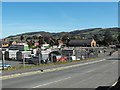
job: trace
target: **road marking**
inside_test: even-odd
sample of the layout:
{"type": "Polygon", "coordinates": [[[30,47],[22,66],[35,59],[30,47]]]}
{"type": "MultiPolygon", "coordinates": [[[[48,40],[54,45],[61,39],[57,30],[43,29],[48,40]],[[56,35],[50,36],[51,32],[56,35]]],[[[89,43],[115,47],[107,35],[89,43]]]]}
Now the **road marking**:
{"type": "Polygon", "coordinates": [[[55,83],[66,80],[71,78],[72,77],[69,77],[55,81],[43,84],[33,87],[31,88],[36,88],[44,86],[55,83]]]}
{"type": "Polygon", "coordinates": [[[92,61],[84,63],[76,64],[74,65],[61,67],[49,69],[44,70],[44,72],[38,71],[28,72],[15,74],[3,76],[0,77],[0,81],[2,79],[3,80],[17,77],[30,75],[39,74],[49,72],[55,71],[62,70],[70,68],[74,68],[77,67],[91,64],[96,63],[103,61],[107,60],[106,59],[102,59],[97,61],[92,61]]]}
{"type": "Polygon", "coordinates": [[[93,69],[86,72],[87,73],[92,72],[96,70],[97,69],[93,69]]]}
{"type": "Polygon", "coordinates": [[[112,62],[112,64],[113,64],[117,62],[112,62]]]}

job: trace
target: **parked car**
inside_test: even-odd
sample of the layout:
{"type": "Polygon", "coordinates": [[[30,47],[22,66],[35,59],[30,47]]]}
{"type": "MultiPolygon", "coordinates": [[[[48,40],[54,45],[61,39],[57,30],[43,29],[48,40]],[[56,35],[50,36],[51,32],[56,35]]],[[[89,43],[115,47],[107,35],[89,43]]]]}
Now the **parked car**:
{"type": "Polygon", "coordinates": [[[33,57],[31,56],[35,56],[35,54],[30,54],[32,55],[27,55],[29,56],[25,57],[25,62],[28,62],[29,59],[33,57]]]}
{"type": "Polygon", "coordinates": [[[57,56],[56,57],[56,61],[66,61],[67,59],[67,57],[63,57],[61,53],[62,52],[57,51],[54,51],[50,52],[49,56],[51,60],[51,55],[57,56]]]}
{"type": "MultiPolygon", "coordinates": [[[[25,58],[25,61],[29,63],[30,64],[39,64],[39,56],[30,56],[32,57],[27,58],[29,57],[25,58]]],[[[41,58],[40,62],[41,64],[46,63],[47,63],[48,60],[46,58],[46,60],[41,58]]]]}
{"type": "Polygon", "coordinates": [[[66,61],[67,59],[67,57],[61,57],[56,59],[58,60],[56,61],[66,61]]]}
{"type": "Polygon", "coordinates": [[[9,64],[4,64],[0,63],[0,71],[3,67],[4,65],[4,69],[10,68],[13,67],[9,64]]]}

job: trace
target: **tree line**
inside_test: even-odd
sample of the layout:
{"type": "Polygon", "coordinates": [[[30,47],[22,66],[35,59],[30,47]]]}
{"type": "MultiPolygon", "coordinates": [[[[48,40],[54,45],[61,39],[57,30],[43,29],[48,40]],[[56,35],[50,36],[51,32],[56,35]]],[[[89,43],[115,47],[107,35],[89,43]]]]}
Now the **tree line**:
{"type": "MultiPolygon", "coordinates": [[[[31,48],[34,44],[35,42],[35,40],[40,44],[48,43],[49,44],[52,46],[54,45],[58,45],[58,40],[61,39],[62,40],[64,44],[68,44],[68,43],[72,38],[73,40],[73,38],[68,36],[66,35],[63,36],[59,38],[49,37],[46,36],[46,37],[39,36],[35,35],[31,37],[27,37],[26,40],[22,34],[20,37],[21,42],[22,41],[25,40],[31,48]]],[[[93,35],[93,38],[97,43],[98,44],[101,46],[102,45],[106,46],[111,45],[115,45],[120,43],[120,33],[119,31],[117,37],[113,37],[112,32],[111,34],[110,30],[106,30],[104,34],[103,35],[99,34],[97,34],[93,35]]],[[[78,39],[76,38],[74,38],[74,39],[78,39]]]]}

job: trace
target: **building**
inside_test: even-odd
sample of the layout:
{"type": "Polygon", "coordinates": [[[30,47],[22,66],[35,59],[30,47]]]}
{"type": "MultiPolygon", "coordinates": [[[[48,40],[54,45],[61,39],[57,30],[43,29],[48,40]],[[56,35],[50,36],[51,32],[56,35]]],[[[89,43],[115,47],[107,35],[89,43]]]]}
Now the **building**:
{"type": "Polygon", "coordinates": [[[75,47],[95,47],[96,45],[96,41],[93,39],[84,39],[82,40],[70,40],[68,44],[68,46],[75,47]]]}
{"type": "Polygon", "coordinates": [[[11,45],[12,46],[17,46],[18,49],[22,51],[26,51],[29,50],[29,45],[24,41],[13,41],[11,45]]]}
{"type": "Polygon", "coordinates": [[[2,42],[1,43],[2,48],[8,48],[10,44],[11,43],[7,42],[4,41],[2,42]]]}

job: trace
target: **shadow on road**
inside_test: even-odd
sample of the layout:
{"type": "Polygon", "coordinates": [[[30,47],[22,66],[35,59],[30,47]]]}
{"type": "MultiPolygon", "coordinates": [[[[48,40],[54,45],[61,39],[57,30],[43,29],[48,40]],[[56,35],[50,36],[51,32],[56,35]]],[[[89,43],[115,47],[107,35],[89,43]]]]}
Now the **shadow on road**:
{"type": "Polygon", "coordinates": [[[120,60],[120,58],[116,57],[118,58],[112,58],[106,60],[120,60]]]}

